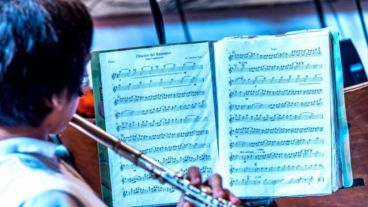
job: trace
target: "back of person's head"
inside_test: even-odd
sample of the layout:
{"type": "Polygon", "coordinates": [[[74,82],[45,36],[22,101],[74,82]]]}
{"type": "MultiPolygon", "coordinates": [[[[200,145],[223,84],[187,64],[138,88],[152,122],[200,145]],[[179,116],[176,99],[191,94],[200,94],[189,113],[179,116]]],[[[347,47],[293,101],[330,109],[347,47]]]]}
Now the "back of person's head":
{"type": "Polygon", "coordinates": [[[14,127],[23,126],[38,127],[51,110],[50,106],[47,101],[51,100],[53,95],[60,95],[66,88],[69,100],[78,94],[85,71],[86,56],[90,51],[92,31],[92,22],[87,10],[83,4],[77,0],[0,0],[0,126],[14,127]]]}

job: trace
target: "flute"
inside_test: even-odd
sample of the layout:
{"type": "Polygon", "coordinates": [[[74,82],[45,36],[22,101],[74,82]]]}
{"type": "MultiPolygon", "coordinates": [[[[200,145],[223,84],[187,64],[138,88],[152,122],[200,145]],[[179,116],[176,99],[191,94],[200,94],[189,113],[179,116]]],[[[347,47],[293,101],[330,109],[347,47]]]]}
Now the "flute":
{"type": "Polygon", "coordinates": [[[76,114],[74,114],[69,124],[74,128],[83,133],[97,142],[110,149],[152,174],[154,178],[158,179],[162,183],[167,183],[176,189],[182,192],[185,200],[198,207],[237,207],[228,201],[221,198],[215,198],[204,191],[190,184],[189,180],[183,178],[183,175],[175,172],[163,166],[159,163],[131,146],[121,141],[117,138],[109,134],[100,128],[76,114]]]}

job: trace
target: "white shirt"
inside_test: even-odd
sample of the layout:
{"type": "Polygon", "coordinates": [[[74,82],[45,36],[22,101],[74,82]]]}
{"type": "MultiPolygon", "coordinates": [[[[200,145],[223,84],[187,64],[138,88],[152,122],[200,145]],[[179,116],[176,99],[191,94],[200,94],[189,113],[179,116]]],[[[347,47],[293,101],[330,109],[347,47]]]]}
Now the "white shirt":
{"type": "Polygon", "coordinates": [[[78,206],[96,207],[105,206],[101,200],[96,196],[92,190],[84,181],[78,173],[63,161],[59,161],[55,155],[55,145],[51,143],[31,138],[12,138],[0,142],[0,206],[8,207],[47,206],[58,206],[62,207],[69,206],[78,206]]]}

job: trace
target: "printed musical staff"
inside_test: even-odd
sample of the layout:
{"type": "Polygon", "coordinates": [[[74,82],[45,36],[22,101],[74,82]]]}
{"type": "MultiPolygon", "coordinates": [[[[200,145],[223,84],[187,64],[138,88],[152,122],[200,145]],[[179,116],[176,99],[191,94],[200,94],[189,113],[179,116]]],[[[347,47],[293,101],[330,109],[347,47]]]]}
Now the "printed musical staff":
{"type": "Polygon", "coordinates": [[[178,156],[174,157],[170,156],[159,161],[161,163],[165,165],[172,165],[182,163],[191,163],[209,161],[211,158],[212,157],[208,154],[198,154],[200,155],[192,156],[178,156]]]}
{"type": "Polygon", "coordinates": [[[135,110],[125,110],[120,112],[116,112],[115,114],[115,118],[118,119],[123,117],[134,116],[143,115],[160,113],[173,112],[183,111],[186,110],[203,109],[207,107],[206,103],[203,99],[203,101],[189,104],[175,105],[168,105],[170,106],[165,105],[158,107],[148,109],[133,111],[135,110]]]}
{"type": "Polygon", "coordinates": [[[203,70],[203,65],[200,65],[193,62],[187,62],[180,66],[176,66],[176,64],[172,63],[168,63],[162,66],[163,67],[157,66],[144,66],[140,68],[142,69],[122,69],[117,72],[112,74],[111,78],[113,80],[130,77],[142,77],[140,76],[146,77],[161,76],[175,74],[192,71],[195,70],[203,70]]]}
{"type": "Polygon", "coordinates": [[[235,64],[229,67],[229,73],[235,73],[254,72],[262,72],[283,71],[287,71],[308,70],[313,70],[322,69],[322,64],[309,64],[311,63],[306,64],[305,62],[301,61],[296,61],[289,64],[283,65],[265,65],[253,67],[246,67],[243,63],[240,67],[236,64],[235,64]]]}
{"type": "Polygon", "coordinates": [[[158,120],[153,120],[149,121],[147,120],[142,121],[122,122],[119,124],[117,124],[116,128],[117,132],[119,132],[126,129],[137,129],[155,127],[167,126],[172,125],[185,124],[192,123],[207,122],[208,118],[206,117],[202,118],[199,116],[193,115],[189,115],[184,118],[165,118],[158,120]]]}
{"type": "Polygon", "coordinates": [[[244,128],[240,128],[230,129],[229,135],[232,136],[252,134],[283,134],[302,133],[306,133],[323,132],[324,128],[322,127],[312,127],[292,128],[284,128],[280,127],[272,128],[263,128],[265,129],[260,128],[246,127],[242,127],[244,128]]]}
{"type": "MultiPolygon", "coordinates": [[[[101,74],[100,96],[103,105],[105,125],[106,130],[123,141],[138,149],[142,153],[150,155],[164,166],[169,166],[175,170],[187,169],[194,164],[200,166],[199,170],[207,176],[213,171],[214,164],[218,159],[217,148],[215,122],[212,70],[212,63],[209,43],[189,44],[116,51],[112,54],[106,53],[99,55],[101,74]]],[[[142,171],[134,164],[118,156],[108,156],[112,151],[106,151],[106,163],[111,165],[110,171],[111,177],[111,188],[113,197],[112,202],[114,206],[154,206],[176,202],[178,193],[171,189],[158,186],[156,181],[151,180],[149,174],[142,171]],[[165,198],[152,199],[152,196],[162,196],[164,194],[165,198]]]]}
{"type": "Polygon", "coordinates": [[[301,171],[318,170],[322,170],[324,169],[324,165],[322,164],[317,164],[303,165],[297,164],[299,165],[291,165],[275,166],[255,167],[243,167],[245,168],[239,167],[235,167],[231,166],[229,170],[229,171],[231,174],[242,173],[257,172],[255,173],[262,172],[280,172],[297,171],[301,171]]]}
{"type": "Polygon", "coordinates": [[[257,103],[241,105],[233,104],[229,103],[229,109],[230,111],[247,110],[267,109],[274,109],[293,108],[301,108],[314,107],[318,107],[322,106],[322,100],[320,97],[319,99],[310,101],[303,101],[305,102],[298,101],[294,102],[290,101],[281,102],[277,103],[268,103],[270,104],[257,103]]]}
{"type": "Polygon", "coordinates": [[[158,147],[152,147],[145,149],[142,150],[142,152],[146,154],[151,153],[158,153],[174,151],[193,150],[208,148],[210,147],[210,144],[206,143],[183,143],[179,145],[160,146],[158,147]]]}
{"type": "Polygon", "coordinates": [[[162,93],[145,96],[134,95],[130,96],[121,96],[119,95],[114,98],[114,105],[116,106],[120,104],[134,103],[152,101],[162,100],[175,99],[179,99],[189,97],[205,96],[206,92],[202,90],[198,90],[200,91],[192,91],[173,93],[162,93]]]}
{"type": "Polygon", "coordinates": [[[139,182],[146,181],[153,179],[154,178],[150,175],[152,174],[145,173],[142,175],[136,175],[132,177],[122,177],[121,182],[123,183],[121,184],[131,183],[135,183],[139,182]]]}
{"type": "Polygon", "coordinates": [[[220,138],[220,153],[221,167],[220,171],[224,176],[227,185],[231,183],[233,190],[241,192],[241,196],[257,197],[268,196],[308,195],[329,192],[334,181],[330,174],[336,170],[332,158],[335,149],[331,145],[335,128],[334,97],[336,90],[334,90],[334,74],[330,73],[333,62],[331,62],[331,36],[327,33],[322,35],[315,32],[304,36],[300,33],[286,35],[278,37],[247,37],[243,39],[234,38],[226,39],[215,44],[215,63],[216,69],[226,69],[216,71],[216,83],[215,97],[217,94],[217,127],[220,138]],[[324,183],[318,183],[319,176],[325,179],[324,183]]]}
{"type": "Polygon", "coordinates": [[[272,185],[287,184],[287,185],[304,183],[307,184],[311,184],[317,181],[318,182],[322,182],[321,179],[316,180],[313,176],[309,177],[292,178],[284,179],[286,178],[274,179],[253,180],[247,179],[231,179],[230,182],[230,186],[235,186],[254,185],[272,185]]]}
{"type": "Polygon", "coordinates": [[[171,187],[167,187],[160,185],[156,185],[152,186],[149,186],[145,188],[140,187],[134,188],[127,190],[122,190],[122,197],[124,198],[129,196],[133,196],[146,194],[163,193],[172,193],[176,190],[171,187]]]}
{"type": "Polygon", "coordinates": [[[324,140],[318,137],[312,139],[298,138],[294,138],[290,140],[266,140],[268,139],[253,142],[239,141],[233,142],[235,141],[230,141],[229,145],[230,149],[235,148],[254,147],[268,147],[273,146],[271,147],[284,146],[294,146],[313,145],[319,145],[324,144],[324,140]]]}
{"type": "Polygon", "coordinates": [[[253,115],[245,114],[230,114],[229,121],[230,123],[239,122],[267,122],[288,121],[293,121],[308,120],[321,119],[323,118],[323,114],[315,114],[311,112],[301,112],[303,113],[295,114],[276,114],[272,115],[266,114],[268,115],[258,114],[253,115]]]}
{"type": "MultiPolygon", "coordinates": [[[[209,175],[213,173],[213,168],[205,166],[201,166],[200,168],[199,166],[199,171],[201,175],[209,175]]],[[[178,172],[183,172],[183,174],[187,174],[189,169],[190,168],[184,168],[186,169],[182,169],[178,172]]]]}
{"type": "Polygon", "coordinates": [[[229,83],[230,86],[235,85],[242,85],[263,84],[280,84],[301,83],[308,83],[306,84],[313,83],[321,83],[323,79],[321,75],[322,74],[317,74],[311,77],[308,75],[306,75],[302,77],[298,75],[294,78],[291,74],[287,77],[285,77],[281,76],[277,78],[276,77],[268,78],[264,76],[258,76],[254,78],[248,78],[240,77],[233,79],[230,78],[229,83]]]}
{"type": "Polygon", "coordinates": [[[164,139],[170,139],[185,138],[195,136],[199,137],[200,136],[208,135],[210,131],[206,130],[191,130],[193,131],[189,131],[174,133],[165,133],[146,135],[138,134],[127,136],[122,135],[120,136],[123,141],[129,142],[133,142],[152,141],[164,139]]]}
{"type": "Polygon", "coordinates": [[[317,157],[321,157],[325,154],[319,151],[314,151],[311,149],[302,149],[302,150],[295,152],[280,153],[274,152],[263,154],[249,154],[245,155],[237,154],[230,154],[229,159],[231,161],[241,160],[242,161],[254,160],[258,160],[285,159],[304,158],[317,157]]]}
{"type": "Polygon", "coordinates": [[[306,49],[292,50],[289,52],[280,52],[264,54],[257,53],[253,52],[241,53],[237,53],[234,51],[231,52],[228,57],[229,61],[238,60],[255,60],[260,59],[264,60],[271,59],[281,59],[296,58],[315,57],[322,56],[322,52],[320,47],[316,47],[318,48],[306,49]]]}
{"type": "MultiPolygon", "coordinates": [[[[174,156],[176,157],[171,156],[165,157],[161,159],[157,159],[157,161],[163,165],[169,165],[184,164],[189,163],[206,162],[211,160],[211,155],[207,154],[198,154],[193,156],[186,155],[188,156],[174,156]]],[[[133,164],[123,164],[120,166],[120,170],[130,170],[135,169],[138,167],[133,164]]]]}
{"type": "Polygon", "coordinates": [[[313,95],[322,94],[324,90],[320,89],[313,89],[297,90],[293,89],[279,90],[271,90],[260,89],[256,90],[244,90],[246,91],[231,90],[229,93],[229,98],[244,97],[257,97],[276,96],[287,96],[306,95],[313,95]]]}
{"type": "Polygon", "coordinates": [[[162,78],[158,81],[154,82],[156,81],[150,80],[145,82],[141,81],[139,83],[135,84],[130,83],[126,85],[119,84],[113,86],[113,92],[115,93],[119,91],[133,90],[151,88],[159,87],[163,87],[167,88],[170,87],[174,87],[187,86],[187,85],[204,83],[205,79],[205,78],[201,77],[185,76],[184,77],[180,79],[176,79],[172,78],[167,80],[162,79],[162,78]]]}
{"type": "MultiPolygon", "coordinates": [[[[145,173],[142,175],[136,175],[132,177],[127,177],[125,176],[121,178],[121,180],[122,184],[131,183],[135,183],[145,181],[149,181],[153,179],[151,174],[145,173]]],[[[198,168],[201,175],[207,175],[212,173],[213,171],[213,169],[209,167],[203,166],[199,168],[198,168]]],[[[183,172],[183,174],[187,174],[188,172],[188,168],[181,170],[178,172],[183,172]]]]}

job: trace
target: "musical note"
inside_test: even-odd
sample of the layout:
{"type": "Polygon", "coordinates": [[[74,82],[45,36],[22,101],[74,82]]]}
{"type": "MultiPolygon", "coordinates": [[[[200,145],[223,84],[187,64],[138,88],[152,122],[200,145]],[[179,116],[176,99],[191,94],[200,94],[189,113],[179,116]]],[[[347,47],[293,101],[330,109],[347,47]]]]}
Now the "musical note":
{"type": "MultiPolygon", "coordinates": [[[[213,168],[205,166],[201,166],[203,167],[199,167],[199,171],[201,175],[209,175],[213,173],[213,168]]],[[[186,169],[182,169],[179,171],[184,173],[182,174],[187,174],[189,169],[190,168],[184,168],[186,169]]]]}
{"type": "Polygon", "coordinates": [[[306,49],[292,50],[289,52],[279,52],[266,54],[262,54],[253,52],[241,53],[237,53],[234,51],[231,52],[228,57],[229,61],[238,60],[247,60],[268,59],[285,59],[292,58],[311,57],[315,57],[322,56],[321,47],[316,47],[318,48],[306,49]]]}
{"type": "Polygon", "coordinates": [[[122,135],[120,136],[122,140],[122,141],[131,142],[153,141],[157,140],[166,139],[186,138],[187,137],[208,135],[210,131],[206,130],[191,130],[193,131],[189,131],[174,133],[162,133],[158,134],[144,135],[138,134],[127,136],[122,135]]]}
{"type": "Polygon", "coordinates": [[[314,182],[315,180],[313,176],[309,177],[307,177],[293,178],[294,177],[287,179],[282,178],[278,179],[267,179],[257,180],[243,179],[230,179],[230,187],[235,186],[254,185],[271,185],[286,184],[290,185],[291,184],[298,184],[303,183],[310,184],[314,182]]]}
{"type": "Polygon", "coordinates": [[[252,79],[253,78],[248,78],[240,77],[233,79],[230,78],[229,83],[230,86],[235,85],[240,85],[261,84],[279,84],[300,83],[318,83],[322,82],[323,78],[322,78],[321,74],[317,74],[312,77],[309,77],[309,75],[305,75],[304,77],[300,77],[300,75],[295,76],[294,78],[291,74],[286,78],[285,79],[282,75],[278,78],[274,77],[270,78],[266,78],[265,76],[258,76],[252,79]]]}
{"type": "Polygon", "coordinates": [[[206,143],[193,143],[195,144],[187,143],[183,143],[179,145],[162,146],[156,147],[152,147],[145,149],[142,150],[142,152],[146,154],[151,153],[157,153],[175,151],[192,150],[208,148],[210,147],[210,144],[206,143]]]}
{"type": "Polygon", "coordinates": [[[235,64],[229,67],[229,73],[235,73],[254,72],[262,72],[281,71],[287,71],[306,70],[313,70],[322,69],[322,64],[305,64],[305,62],[301,61],[296,61],[289,64],[283,65],[266,65],[251,67],[246,67],[243,63],[240,67],[236,64],[235,64]]]}
{"type": "Polygon", "coordinates": [[[303,95],[307,95],[322,94],[324,90],[320,89],[313,89],[297,90],[293,89],[279,90],[271,90],[259,89],[257,90],[248,90],[242,91],[234,90],[230,90],[229,95],[230,99],[238,97],[256,97],[275,96],[290,96],[303,95]]]}
{"type": "Polygon", "coordinates": [[[121,184],[131,183],[135,183],[139,182],[146,181],[153,179],[151,175],[147,173],[142,174],[144,175],[138,175],[131,177],[122,177],[121,182],[123,183],[121,184]]]}
{"type": "Polygon", "coordinates": [[[145,82],[141,81],[139,83],[135,84],[129,83],[126,85],[118,84],[113,86],[112,90],[115,93],[119,91],[133,90],[150,88],[161,87],[167,88],[168,87],[175,87],[186,86],[189,84],[195,84],[204,83],[205,79],[206,78],[200,77],[184,76],[184,77],[180,79],[176,79],[172,78],[167,80],[161,79],[160,80],[155,82],[151,80],[145,82]]]}
{"type": "Polygon", "coordinates": [[[254,134],[280,134],[299,133],[306,133],[321,132],[325,129],[322,127],[313,127],[293,128],[284,128],[280,127],[272,128],[263,128],[265,129],[260,128],[246,127],[242,127],[244,128],[240,128],[230,129],[229,135],[231,136],[235,135],[235,136],[239,135],[254,134]]]}
{"type": "Polygon", "coordinates": [[[239,160],[243,161],[254,160],[276,159],[287,159],[316,157],[321,157],[325,154],[316,150],[315,152],[311,149],[303,149],[301,150],[296,152],[280,153],[273,152],[264,154],[256,154],[258,155],[252,154],[245,155],[235,154],[230,154],[229,159],[231,161],[239,160]]]}
{"type": "Polygon", "coordinates": [[[134,69],[127,69],[127,68],[119,70],[118,72],[112,73],[112,77],[111,75],[112,80],[131,77],[141,77],[143,76],[144,78],[149,77],[168,75],[177,74],[177,73],[186,72],[197,70],[203,70],[203,65],[199,65],[193,62],[186,62],[181,66],[177,66],[173,63],[168,63],[166,64],[161,67],[156,65],[157,66],[142,66],[140,70],[134,69]]]}
{"type": "Polygon", "coordinates": [[[212,158],[211,157],[209,154],[198,154],[200,155],[192,156],[186,156],[174,157],[170,156],[166,158],[164,158],[159,162],[165,165],[172,165],[182,163],[192,163],[199,162],[208,161],[212,158]]]}
{"type": "Polygon", "coordinates": [[[133,111],[135,110],[126,110],[119,112],[115,112],[115,118],[118,119],[123,117],[132,116],[144,115],[151,114],[159,113],[174,112],[188,110],[198,109],[202,109],[207,107],[206,103],[203,99],[203,101],[189,104],[175,105],[171,105],[167,106],[165,105],[153,108],[141,110],[133,111]]]}
{"type": "Polygon", "coordinates": [[[238,180],[240,179],[230,179],[230,186],[233,187],[231,186],[242,185],[259,185],[263,182],[260,180],[256,180],[242,179],[238,180]]]}
{"type": "Polygon", "coordinates": [[[317,164],[303,165],[297,164],[299,165],[291,165],[275,166],[255,167],[235,167],[231,166],[229,170],[230,173],[233,174],[241,173],[256,172],[280,172],[295,171],[299,171],[318,170],[322,170],[324,169],[324,165],[322,164],[317,164]]]}
{"type": "Polygon", "coordinates": [[[325,178],[323,177],[319,177],[317,180],[317,182],[324,182],[325,180],[325,178]]]}
{"type": "MultiPolygon", "coordinates": [[[[174,156],[176,157],[170,156],[159,159],[157,159],[158,162],[164,165],[169,165],[184,164],[188,163],[205,162],[211,160],[211,155],[207,154],[198,154],[194,156],[188,156],[190,155],[184,156],[174,156]]],[[[130,170],[135,169],[138,167],[133,164],[125,164],[120,166],[120,170],[130,170]]]]}
{"type": "Polygon", "coordinates": [[[322,99],[320,98],[316,100],[315,100],[300,102],[302,101],[294,101],[296,102],[288,101],[276,103],[271,103],[265,104],[261,103],[245,104],[246,105],[229,104],[229,108],[230,112],[232,111],[243,110],[247,110],[266,109],[273,109],[292,108],[302,108],[313,107],[317,106],[318,107],[322,106],[322,99]]]}
{"type": "Polygon", "coordinates": [[[312,112],[301,112],[303,113],[295,114],[276,114],[272,115],[266,114],[267,115],[261,114],[250,115],[248,114],[230,114],[229,121],[230,123],[239,122],[267,122],[272,121],[270,122],[283,121],[293,121],[306,120],[323,119],[323,114],[315,114],[312,112]]]}
{"type": "Polygon", "coordinates": [[[207,93],[204,91],[201,90],[197,91],[193,91],[174,93],[162,93],[145,96],[136,95],[128,96],[121,96],[119,95],[114,98],[114,105],[116,106],[120,104],[134,103],[152,101],[162,100],[173,99],[177,99],[189,97],[203,96],[207,93]]]}
{"type": "Polygon", "coordinates": [[[254,142],[238,141],[235,142],[231,140],[229,145],[230,149],[235,148],[254,147],[259,147],[278,146],[293,146],[312,145],[319,145],[324,144],[324,140],[318,137],[317,137],[313,139],[295,138],[294,138],[290,140],[262,140],[254,142]]]}
{"type": "Polygon", "coordinates": [[[336,92],[330,70],[333,66],[330,57],[330,38],[328,34],[308,34],[308,36],[288,34],[282,37],[248,38],[243,40],[233,39],[221,41],[215,44],[216,54],[216,68],[226,69],[216,71],[216,84],[218,109],[218,131],[221,140],[220,147],[221,172],[225,175],[225,180],[244,196],[254,197],[267,196],[317,194],[327,190],[334,184],[331,178],[331,170],[335,170],[334,162],[330,163],[332,150],[330,139],[334,139],[334,109],[335,105],[333,97],[336,92]],[[325,177],[325,182],[317,187],[317,180],[318,176],[325,177]],[[304,189],[310,185],[308,192],[304,189]],[[302,185],[293,184],[298,182],[302,185]]]}
{"type": "MultiPolygon", "coordinates": [[[[153,179],[151,175],[152,174],[145,173],[142,175],[136,175],[132,177],[122,177],[121,182],[123,183],[121,184],[130,183],[135,183],[139,182],[146,181],[153,179]]],[[[212,173],[213,172],[213,168],[207,167],[208,166],[203,166],[199,168],[199,173],[200,171],[201,175],[208,175],[212,173]]],[[[186,169],[182,169],[178,172],[182,172],[183,174],[187,174],[189,168],[184,168],[186,169]]],[[[124,165],[120,168],[123,169],[127,169],[124,165]]]]}
{"type": "MultiPolygon", "coordinates": [[[[173,166],[175,170],[186,169],[193,164],[203,166],[199,170],[203,173],[213,172],[213,165],[218,159],[216,136],[215,121],[211,56],[209,43],[197,43],[181,45],[143,48],[104,53],[100,58],[101,80],[100,96],[103,101],[103,105],[106,131],[116,136],[121,140],[138,149],[142,153],[154,155],[154,159],[163,165],[173,166]],[[107,63],[113,59],[116,63],[107,63]]],[[[110,169],[111,177],[111,187],[115,192],[113,202],[114,206],[153,206],[172,203],[178,200],[174,197],[180,193],[172,193],[173,189],[163,188],[153,188],[156,182],[149,179],[149,175],[142,172],[133,164],[117,156],[108,156],[108,163],[114,166],[110,169]],[[152,199],[152,196],[167,195],[163,198],[152,199]],[[137,194],[139,198],[138,204],[136,198],[137,194]],[[125,196],[124,200],[121,194],[125,196]]]]}
{"type": "Polygon", "coordinates": [[[208,118],[206,117],[202,118],[199,116],[193,115],[189,115],[184,118],[163,118],[159,120],[144,121],[134,122],[136,121],[128,122],[121,122],[119,125],[117,122],[116,130],[117,132],[121,131],[125,129],[139,129],[144,128],[157,127],[182,124],[192,123],[207,122],[208,118]]]}
{"type": "Polygon", "coordinates": [[[314,181],[314,177],[312,175],[311,177],[307,177],[293,178],[289,179],[286,183],[287,184],[293,184],[306,183],[310,184],[314,181]]]}
{"type": "Polygon", "coordinates": [[[122,189],[122,197],[124,198],[129,196],[133,196],[145,194],[162,193],[171,193],[175,191],[172,187],[164,187],[161,185],[156,185],[152,186],[149,186],[145,188],[139,187],[134,188],[127,190],[122,189]]]}

